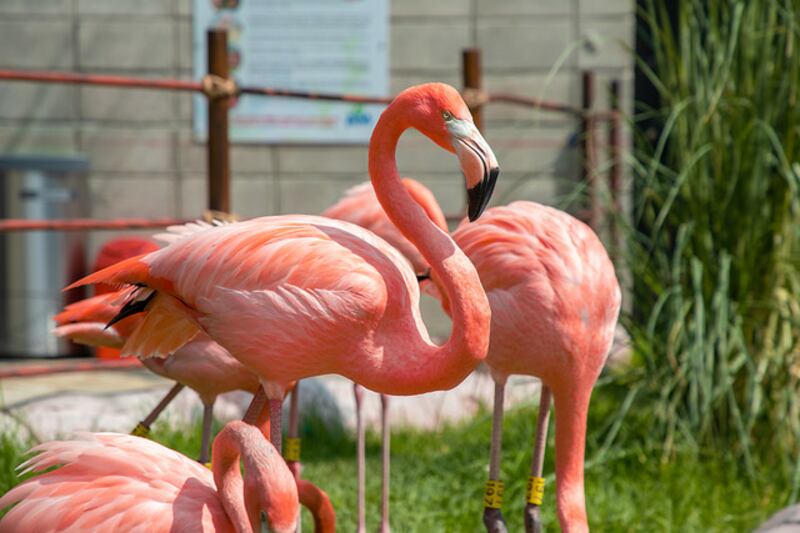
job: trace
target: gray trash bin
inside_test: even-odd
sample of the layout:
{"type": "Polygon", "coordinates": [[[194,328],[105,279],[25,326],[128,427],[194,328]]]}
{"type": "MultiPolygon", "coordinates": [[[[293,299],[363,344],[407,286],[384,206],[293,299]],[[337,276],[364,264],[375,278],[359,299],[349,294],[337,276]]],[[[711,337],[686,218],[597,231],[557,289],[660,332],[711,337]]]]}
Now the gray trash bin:
{"type": "MultiPolygon", "coordinates": [[[[52,317],[68,303],[82,297],[83,291],[64,294],[61,288],[86,272],[86,234],[80,231],[13,231],[0,234],[0,357],[52,357],[64,355],[79,355],[80,351],[74,344],[56,339],[51,332],[53,326],[52,317]]],[[[86,175],[88,161],[86,157],[0,156],[0,218],[27,219],[52,219],[86,217],[88,198],[86,175]]]]}

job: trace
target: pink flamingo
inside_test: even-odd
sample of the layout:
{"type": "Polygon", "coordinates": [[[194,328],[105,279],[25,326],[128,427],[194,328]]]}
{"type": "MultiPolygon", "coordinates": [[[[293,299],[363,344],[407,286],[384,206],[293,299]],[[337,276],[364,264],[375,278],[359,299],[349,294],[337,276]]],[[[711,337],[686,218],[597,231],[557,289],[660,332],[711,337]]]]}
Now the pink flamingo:
{"type": "Polygon", "coordinates": [[[620,307],[621,294],[612,263],[596,234],[586,225],[564,212],[532,202],[521,201],[487,210],[481,220],[473,224],[462,223],[452,236],[476,266],[492,309],[490,349],[486,360],[495,383],[495,395],[489,479],[485,501],[484,521],[489,531],[505,531],[500,505],[502,486],[499,481],[504,389],[508,376],[513,374],[536,375],[543,381],[536,441],[528,490],[525,522],[527,531],[540,531],[539,507],[544,480],[541,473],[551,392],[555,402],[557,507],[562,530],[566,532],[588,531],[584,492],[584,450],[588,407],[593,387],[610,351],[620,307]]]}
{"type": "Polygon", "coordinates": [[[446,150],[458,154],[468,190],[470,220],[479,217],[489,199],[499,170],[493,153],[473,123],[466,105],[456,90],[443,84],[425,84],[402,91],[382,114],[370,140],[369,171],[378,198],[391,220],[429,263],[449,301],[453,323],[450,339],[440,347],[430,341],[418,308],[419,291],[415,274],[401,254],[361,227],[322,217],[293,215],[260,218],[224,226],[196,225],[182,227],[185,234],[160,251],[124,261],[76,282],[73,286],[102,282],[137,286],[120,315],[147,309],[147,315],[126,342],[122,352],[145,358],[173,352],[203,330],[260,378],[270,406],[271,440],[280,450],[280,407],[287,384],[298,379],[329,373],[339,374],[380,393],[406,395],[449,389],[463,380],[486,356],[491,311],[475,269],[448,234],[433,224],[404,188],[397,172],[394,154],[399,136],[413,126],[446,150]]]}
{"type": "Polygon", "coordinates": [[[24,474],[31,471],[40,472],[56,466],[60,467],[25,481],[0,498],[0,510],[17,503],[0,521],[0,532],[41,531],[75,532],[152,531],[252,532],[260,530],[262,510],[273,531],[289,533],[295,530],[298,507],[298,490],[291,473],[280,455],[256,427],[234,420],[225,426],[213,442],[213,472],[180,454],[152,441],[134,436],[110,433],[82,434],[76,440],[47,442],[32,449],[38,454],[21,465],[24,474]],[[244,464],[244,479],[240,469],[240,458],[244,464]]]}
{"type": "MultiPolygon", "coordinates": [[[[350,188],[341,199],[321,214],[327,217],[347,221],[370,230],[398,250],[409,261],[420,280],[427,276],[428,264],[414,245],[402,235],[395,225],[390,221],[380,204],[371,183],[367,182],[350,188]]],[[[356,409],[357,449],[357,465],[358,471],[357,482],[358,520],[357,531],[363,533],[366,529],[365,502],[365,430],[362,418],[362,391],[360,385],[354,382],[354,394],[356,409]]],[[[389,521],[389,473],[390,435],[388,413],[389,397],[381,393],[382,425],[382,478],[381,533],[390,532],[389,521]]],[[[430,190],[420,183],[412,179],[402,178],[403,185],[412,197],[423,209],[430,220],[443,230],[448,231],[445,216],[430,190]]],[[[292,410],[290,428],[296,425],[296,413],[292,410]]],[[[295,406],[297,388],[292,399],[295,406]]]]}
{"type": "MultiPolygon", "coordinates": [[[[244,367],[225,350],[206,335],[201,333],[165,359],[153,358],[142,360],[144,366],[156,374],[177,382],[147,417],[137,425],[133,433],[140,436],[146,436],[152,423],[175,396],[186,386],[197,392],[204,407],[203,414],[202,439],[199,461],[204,464],[209,462],[213,413],[213,407],[218,395],[231,391],[240,390],[255,393],[259,386],[258,378],[244,367]]],[[[72,304],[54,318],[56,328],[53,333],[86,345],[120,348],[142,320],[141,316],[134,315],[118,321],[110,327],[105,327],[120,311],[122,295],[118,292],[101,294],[72,304]]]]}

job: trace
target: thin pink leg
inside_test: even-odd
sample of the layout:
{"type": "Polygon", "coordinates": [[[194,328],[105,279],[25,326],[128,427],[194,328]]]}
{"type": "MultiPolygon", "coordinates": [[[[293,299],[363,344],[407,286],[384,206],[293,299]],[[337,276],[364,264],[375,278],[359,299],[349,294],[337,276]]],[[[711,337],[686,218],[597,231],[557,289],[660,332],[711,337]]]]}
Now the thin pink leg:
{"type": "Polygon", "coordinates": [[[174,399],[183,389],[184,385],[176,382],[173,386],[151,412],[146,416],[144,420],[140,421],[132,431],[131,434],[144,437],[148,436],[151,426],[161,413],[174,399]]]}
{"type": "Polygon", "coordinates": [[[381,393],[382,419],[382,496],[381,519],[380,533],[390,533],[389,514],[390,471],[390,446],[391,440],[389,420],[389,397],[381,393]]]}
{"type": "Polygon", "coordinates": [[[202,434],[200,456],[198,460],[201,464],[205,464],[209,462],[210,456],[211,435],[213,418],[213,410],[214,400],[211,403],[204,405],[202,434]]]}
{"type": "Polygon", "coordinates": [[[354,383],[354,394],[356,413],[357,451],[357,512],[358,516],[357,533],[366,533],[365,502],[365,430],[362,417],[362,404],[363,390],[359,385],[354,383]]]}
{"type": "MultiPolygon", "coordinates": [[[[291,394],[290,403],[289,419],[287,435],[287,439],[298,439],[293,442],[299,443],[298,430],[298,419],[299,389],[300,383],[298,380],[291,394]]],[[[287,455],[287,464],[292,472],[296,480],[300,479],[302,467],[299,457],[295,458],[291,458],[287,455]]],[[[287,443],[287,453],[288,455],[290,449],[287,443]]],[[[299,451],[299,444],[297,448],[299,451]]]]}
{"type": "Polygon", "coordinates": [[[502,429],[504,409],[504,394],[505,382],[495,381],[495,389],[489,472],[489,478],[484,499],[484,512],[483,521],[488,533],[507,533],[507,529],[501,512],[502,486],[499,475],[502,444],[502,429]]]}
{"type": "Polygon", "coordinates": [[[282,397],[275,399],[269,399],[270,413],[270,441],[279,453],[282,453],[282,437],[281,414],[283,399],[282,397]]]}
{"type": "Polygon", "coordinates": [[[551,391],[546,385],[542,384],[540,394],[540,402],[531,470],[526,497],[527,501],[524,513],[524,520],[526,533],[541,533],[542,529],[541,514],[540,515],[541,496],[543,489],[542,471],[547,439],[551,400],[551,391]]]}
{"type": "Polygon", "coordinates": [[[260,416],[267,402],[267,397],[263,386],[259,386],[246,412],[243,417],[243,421],[251,425],[260,426],[259,421],[260,416]]]}

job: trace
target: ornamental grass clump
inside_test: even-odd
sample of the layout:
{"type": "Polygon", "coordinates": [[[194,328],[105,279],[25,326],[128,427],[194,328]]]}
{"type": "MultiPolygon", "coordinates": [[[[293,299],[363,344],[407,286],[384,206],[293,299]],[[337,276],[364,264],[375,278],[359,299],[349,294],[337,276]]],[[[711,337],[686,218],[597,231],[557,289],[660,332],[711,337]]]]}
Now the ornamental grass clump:
{"type": "Polygon", "coordinates": [[[663,0],[651,0],[640,12],[650,37],[654,61],[640,64],[661,99],[658,109],[638,109],[637,122],[654,120],[662,127],[656,136],[643,128],[636,128],[634,175],[635,202],[629,248],[634,310],[627,319],[638,360],[627,405],[640,405],[645,396],[654,401],[653,438],[663,442],[667,456],[678,446],[725,446],[751,469],[755,450],[768,451],[800,480],[797,452],[800,447],[800,173],[800,116],[797,99],[800,88],[800,5],[796,0],[763,0],[731,1],[679,0],[677,15],[670,18],[663,0]]]}

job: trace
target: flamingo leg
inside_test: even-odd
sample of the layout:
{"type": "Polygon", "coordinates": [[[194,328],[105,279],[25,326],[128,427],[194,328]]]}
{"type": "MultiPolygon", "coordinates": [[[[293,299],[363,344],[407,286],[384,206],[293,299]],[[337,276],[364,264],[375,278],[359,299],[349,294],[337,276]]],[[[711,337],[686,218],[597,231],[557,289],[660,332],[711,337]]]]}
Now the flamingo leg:
{"type": "Polygon", "coordinates": [[[281,420],[283,399],[282,396],[278,398],[269,398],[270,416],[270,440],[278,452],[278,453],[282,453],[282,429],[281,420]]]}
{"type": "MultiPolygon", "coordinates": [[[[298,405],[299,399],[298,395],[300,382],[298,381],[291,393],[289,416],[286,447],[284,454],[287,464],[295,479],[299,485],[302,466],[300,460],[300,440],[298,436],[298,405]]],[[[297,519],[297,528],[294,533],[301,533],[302,529],[302,513],[299,513],[297,519]]]]}
{"type": "Polygon", "coordinates": [[[365,502],[365,431],[362,414],[362,406],[363,390],[359,385],[354,383],[354,391],[356,422],[357,442],[357,510],[358,516],[357,533],[366,533],[365,502]]]}
{"type": "Polygon", "coordinates": [[[202,434],[200,455],[198,461],[202,464],[206,465],[210,459],[210,453],[211,437],[213,417],[213,407],[214,403],[213,399],[210,403],[204,404],[202,434]]]}
{"type": "Polygon", "coordinates": [[[542,384],[540,392],[540,400],[534,449],[532,458],[531,471],[526,492],[526,504],[524,515],[525,529],[526,533],[542,533],[542,525],[540,511],[544,482],[542,476],[544,456],[546,448],[551,399],[551,391],[546,385],[542,384]]]}
{"type": "Polygon", "coordinates": [[[244,415],[242,420],[246,423],[260,427],[262,424],[261,416],[267,403],[267,398],[263,386],[259,386],[253,397],[253,398],[244,415]]]}
{"type": "Polygon", "coordinates": [[[386,394],[381,394],[382,418],[382,496],[381,519],[380,533],[390,533],[389,516],[390,467],[390,445],[391,439],[389,421],[389,398],[386,394]]]}
{"type": "Polygon", "coordinates": [[[500,471],[500,461],[502,445],[502,429],[504,409],[503,410],[505,381],[495,381],[495,388],[490,456],[489,474],[484,499],[484,510],[483,521],[488,533],[508,533],[501,511],[503,487],[499,477],[500,471]]]}
{"type": "Polygon", "coordinates": [[[151,412],[141,421],[137,425],[131,432],[132,435],[147,437],[151,428],[151,426],[161,413],[181,391],[184,387],[184,385],[176,382],[173,386],[151,412]]]}
{"type": "Polygon", "coordinates": [[[290,470],[291,470],[296,480],[299,480],[302,468],[300,460],[300,442],[298,428],[298,420],[299,388],[300,383],[298,380],[291,394],[290,404],[289,419],[287,435],[287,448],[285,456],[290,470]]]}

